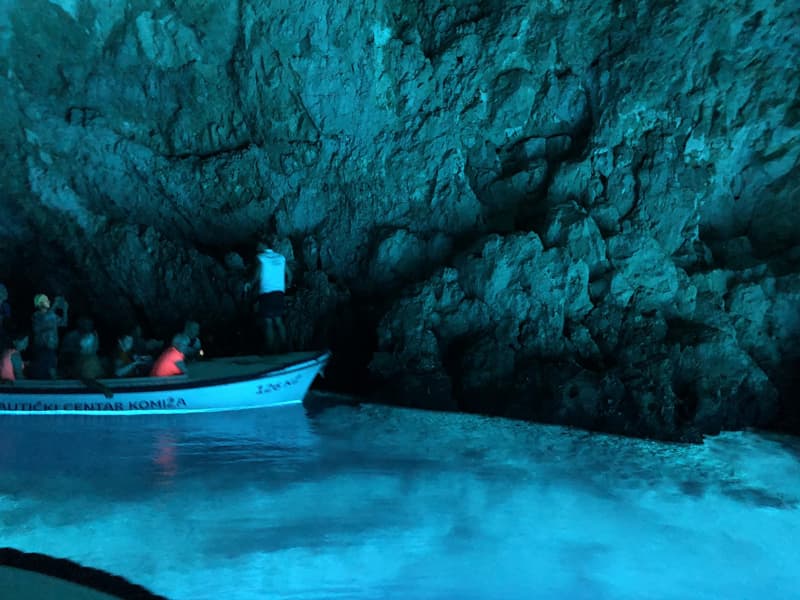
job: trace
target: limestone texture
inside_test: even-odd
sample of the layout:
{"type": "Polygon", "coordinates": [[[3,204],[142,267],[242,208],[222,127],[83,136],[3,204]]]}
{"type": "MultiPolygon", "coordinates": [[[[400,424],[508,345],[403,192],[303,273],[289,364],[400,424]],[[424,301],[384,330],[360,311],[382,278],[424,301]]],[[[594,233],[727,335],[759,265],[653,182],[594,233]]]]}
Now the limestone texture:
{"type": "Polygon", "coordinates": [[[0,5],[0,204],[0,272],[16,314],[27,314],[33,292],[63,293],[77,312],[93,315],[109,340],[120,323],[136,319],[164,340],[191,316],[220,352],[255,348],[250,305],[243,292],[258,239],[276,233],[294,274],[286,315],[294,347],[332,346],[331,385],[389,402],[532,419],[639,436],[692,441],[723,429],[771,426],[800,432],[800,402],[796,398],[800,351],[800,6],[767,0],[465,1],[400,0],[259,2],[247,0],[8,0],[0,5]]]}

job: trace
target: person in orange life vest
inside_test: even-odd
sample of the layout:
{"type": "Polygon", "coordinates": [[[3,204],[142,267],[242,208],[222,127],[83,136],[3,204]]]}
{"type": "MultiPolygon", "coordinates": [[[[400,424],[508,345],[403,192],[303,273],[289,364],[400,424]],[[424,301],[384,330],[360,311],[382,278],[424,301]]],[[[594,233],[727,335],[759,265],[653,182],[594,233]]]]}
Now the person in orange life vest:
{"type": "Polygon", "coordinates": [[[162,352],[162,354],[156,359],[149,376],[161,377],[186,374],[186,367],[184,361],[185,353],[189,347],[190,341],[187,335],[183,333],[179,333],[173,337],[171,346],[162,352]]]}
{"type": "Polygon", "coordinates": [[[258,246],[256,277],[254,282],[258,287],[257,316],[261,326],[267,352],[277,352],[286,347],[287,337],[283,316],[285,304],[285,293],[291,282],[291,274],[287,266],[286,258],[281,254],[270,248],[271,244],[261,243],[258,246]]]}
{"type": "Polygon", "coordinates": [[[20,354],[27,349],[29,340],[28,335],[21,335],[13,338],[13,346],[4,350],[0,356],[0,380],[11,382],[25,378],[24,371],[24,363],[20,354]]]}

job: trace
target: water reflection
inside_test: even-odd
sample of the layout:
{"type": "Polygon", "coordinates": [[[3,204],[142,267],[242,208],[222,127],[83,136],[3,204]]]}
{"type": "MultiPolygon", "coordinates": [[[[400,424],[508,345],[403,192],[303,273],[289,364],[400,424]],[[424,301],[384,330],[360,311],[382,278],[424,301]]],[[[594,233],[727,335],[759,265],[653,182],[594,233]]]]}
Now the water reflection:
{"type": "Polygon", "coordinates": [[[177,463],[177,446],[176,437],[173,433],[157,432],[156,437],[154,451],[152,460],[157,470],[161,484],[169,484],[177,473],[178,468],[177,463]]]}

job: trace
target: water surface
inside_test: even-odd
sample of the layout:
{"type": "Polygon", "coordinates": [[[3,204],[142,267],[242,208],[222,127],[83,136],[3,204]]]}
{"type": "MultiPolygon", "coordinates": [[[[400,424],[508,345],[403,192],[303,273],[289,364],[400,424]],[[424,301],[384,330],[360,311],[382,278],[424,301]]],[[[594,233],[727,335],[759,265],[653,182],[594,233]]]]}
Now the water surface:
{"type": "Polygon", "coordinates": [[[800,444],[795,439],[751,433],[726,433],[698,446],[663,444],[499,419],[372,406],[338,406],[314,414],[297,406],[235,413],[165,417],[0,416],[0,544],[65,557],[119,574],[173,599],[252,598],[579,599],[800,598],[800,444]]]}

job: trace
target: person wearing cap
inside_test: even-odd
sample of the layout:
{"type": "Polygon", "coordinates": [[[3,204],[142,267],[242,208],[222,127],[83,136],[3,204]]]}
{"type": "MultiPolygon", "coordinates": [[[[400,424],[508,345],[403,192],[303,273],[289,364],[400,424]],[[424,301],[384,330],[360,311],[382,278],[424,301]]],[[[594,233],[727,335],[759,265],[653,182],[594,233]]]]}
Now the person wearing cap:
{"type": "Polygon", "coordinates": [[[58,328],[67,326],[68,320],[68,305],[62,296],[55,296],[52,307],[48,297],[44,294],[39,293],[34,298],[34,303],[35,311],[32,318],[33,349],[46,348],[52,345],[52,338],[45,339],[47,334],[53,333],[55,337],[55,348],[58,348],[58,328]]]}

